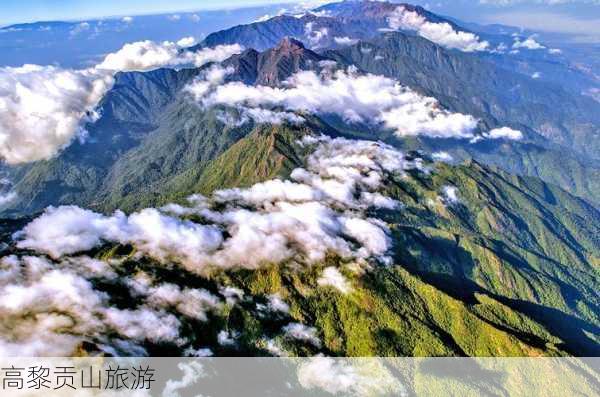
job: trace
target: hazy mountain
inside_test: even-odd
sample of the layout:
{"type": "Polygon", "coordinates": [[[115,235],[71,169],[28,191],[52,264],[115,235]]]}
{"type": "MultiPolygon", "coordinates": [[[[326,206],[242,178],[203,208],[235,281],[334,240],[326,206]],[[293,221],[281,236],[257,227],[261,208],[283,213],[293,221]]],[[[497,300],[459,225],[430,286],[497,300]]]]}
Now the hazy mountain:
{"type": "Polygon", "coordinates": [[[59,64],[65,67],[83,68],[95,63],[108,53],[114,52],[127,43],[145,40],[162,41],[167,40],[176,42],[184,37],[192,37],[201,41],[206,35],[217,30],[256,20],[267,14],[275,13],[282,7],[279,5],[252,7],[229,10],[200,10],[196,12],[188,12],[153,15],[135,15],[78,21],[58,22],[53,21],[18,24],[0,27],[0,46],[3,50],[0,54],[0,66],[20,66],[27,63],[44,65],[49,64],[59,64]]]}

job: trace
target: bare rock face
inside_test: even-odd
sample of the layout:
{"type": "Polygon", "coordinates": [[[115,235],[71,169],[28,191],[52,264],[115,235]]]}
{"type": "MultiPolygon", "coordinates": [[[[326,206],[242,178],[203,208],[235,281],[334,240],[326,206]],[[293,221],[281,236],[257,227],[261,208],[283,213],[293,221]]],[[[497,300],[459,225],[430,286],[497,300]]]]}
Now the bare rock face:
{"type": "Polygon", "coordinates": [[[293,38],[285,37],[273,48],[263,52],[258,52],[254,50],[248,50],[241,54],[232,58],[225,63],[229,66],[233,66],[236,71],[235,76],[238,79],[248,84],[255,84],[271,86],[275,86],[279,85],[293,74],[303,70],[313,70],[319,68],[319,62],[328,59],[320,55],[305,47],[303,43],[293,38]]]}

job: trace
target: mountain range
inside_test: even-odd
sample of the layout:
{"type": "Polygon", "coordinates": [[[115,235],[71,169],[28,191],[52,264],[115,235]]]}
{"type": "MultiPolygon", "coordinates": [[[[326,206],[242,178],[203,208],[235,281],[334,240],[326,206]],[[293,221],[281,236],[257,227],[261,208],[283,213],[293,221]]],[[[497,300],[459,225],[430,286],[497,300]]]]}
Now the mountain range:
{"type": "MultiPolygon", "coordinates": [[[[240,44],[246,49],[222,62],[187,68],[116,73],[114,85],[98,105],[100,118],[86,125],[87,138],[73,143],[48,160],[3,168],[18,199],[0,203],[2,256],[27,267],[34,256],[84,280],[107,299],[108,309],[93,307],[110,332],[87,331],[78,309],[60,307],[75,323],[53,333],[72,335],[76,348],[53,354],[183,355],[209,348],[212,355],[290,355],[381,356],[597,356],[600,352],[600,273],[600,103],[572,88],[593,85],[593,78],[571,69],[567,63],[530,53],[532,65],[547,65],[545,80],[533,79],[509,54],[496,52],[501,42],[514,43],[514,36],[480,31],[414,6],[365,1],[347,1],[324,6],[303,15],[285,15],[212,33],[202,43],[183,50],[191,53],[226,44],[240,44]],[[298,110],[280,99],[302,72],[314,76],[376,76],[409,88],[412,95],[437,99],[428,115],[440,108],[476,119],[473,138],[401,134],[386,126],[329,112],[298,110]],[[188,241],[187,229],[222,228],[224,251],[229,239],[250,244],[254,235],[237,236],[245,223],[235,224],[238,215],[254,226],[251,214],[272,215],[273,208],[293,208],[303,203],[308,231],[296,240],[295,233],[278,229],[276,217],[256,226],[258,233],[274,234],[265,251],[283,237],[293,255],[254,265],[226,266],[220,271],[200,271],[166,248],[178,250],[178,238],[188,241]],[[154,286],[180,291],[204,291],[215,299],[203,298],[202,316],[194,316],[173,302],[158,311],[164,319],[176,315],[179,338],[133,336],[117,328],[111,316],[136,313],[157,303],[151,299],[135,304],[154,286]],[[213,81],[242,90],[258,89],[274,98],[268,116],[286,117],[283,122],[250,117],[247,108],[218,102],[202,106],[190,99],[192,83],[213,81]],[[464,51],[427,38],[417,29],[391,29],[391,21],[399,7],[419,17],[420,24],[442,25],[489,43],[486,50],[464,51]],[[152,207],[165,216],[157,226],[176,224],[175,233],[153,245],[151,237],[127,239],[104,225],[128,221],[152,207]],[[78,224],[67,219],[36,236],[36,223],[52,218],[54,211],[76,211],[74,205],[96,214],[78,224]],[[304,247],[316,227],[338,238],[325,255],[314,261],[304,247]],[[73,268],[83,257],[106,264],[98,274],[73,268]],[[520,132],[520,139],[490,138],[491,131],[504,128],[520,132]],[[330,215],[343,224],[351,217],[360,231],[338,231],[330,215]],[[296,183],[312,187],[311,199],[295,198],[296,183]],[[79,235],[94,243],[57,252],[52,244],[74,247],[79,235]],[[393,168],[387,156],[403,159],[404,166],[393,168]],[[327,203],[317,217],[306,208],[327,203]],[[385,241],[386,253],[378,252],[379,237],[385,241]],[[282,192],[272,187],[280,183],[290,183],[282,192]],[[350,254],[339,247],[342,240],[351,247],[350,254]],[[330,164],[320,175],[315,164],[330,164]],[[346,186],[354,186],[348,197],[342,195],[346,186]],[[367,157],[379,166],[364,166],[367,157]],[[286,197],[258,199],[271,194],[286,197]]],[[[5,314],[0,303],[0,315],[10,319],[0,327],[0,350],[4,339],[18,344],[20,336],[10,332],[26,325],[20,313],[5,314]]]]}

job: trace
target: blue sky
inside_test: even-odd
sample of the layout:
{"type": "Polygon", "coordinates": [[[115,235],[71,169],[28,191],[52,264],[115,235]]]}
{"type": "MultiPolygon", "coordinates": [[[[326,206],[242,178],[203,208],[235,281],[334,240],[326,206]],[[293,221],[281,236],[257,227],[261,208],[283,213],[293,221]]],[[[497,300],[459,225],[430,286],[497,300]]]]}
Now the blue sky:
{"type": "Polygon", "coordinates": [[[248,6],[260,4],[268,4],[287,3],[291,1],[271,0],[0,0],[0,25],[39,21],[73,20],[111,16],[136,15],[180,11],[248,6]]]}
{"type": "MultiPolygon", "coordinates": [[[[403,0],[407,2],[422,5],[434,12],[444,15],[452,16],[469,22],[490,23],[498,23],[534,29],[538,31],[564,33],[579,37],[583,41],[600,42],[600,0],[403,0]]],[[[267,4],[296,3],[317,3],[321,0],[0,0],[0,26],[17,23],[40,21],[73,20],[81,20],[111,16],[119,16],[191,11],[207,9],[230,8],[267,4]]]]}

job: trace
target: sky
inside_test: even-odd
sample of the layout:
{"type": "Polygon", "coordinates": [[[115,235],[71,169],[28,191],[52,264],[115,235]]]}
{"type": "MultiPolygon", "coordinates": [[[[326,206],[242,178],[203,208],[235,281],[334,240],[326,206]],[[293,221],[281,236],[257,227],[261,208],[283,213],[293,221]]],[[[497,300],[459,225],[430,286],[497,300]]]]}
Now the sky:
{"type": "Polygon", "coordinates": [[[113,16],[137,15],[179,11],[191,11],[198,10],[249,6],[261,4],[273,4],[289,2],[278,0],[0,0],[0,25],[41,21],[52,21],[77,20],[113,16]]]}
{"type": "MultiPolygon", "coordinates": [[[[424,6],[434,12],[467,21],[488,24],[496,23],[533,29],[542,32],[546,31],[570,34],[583,42],[600,42],[600,0],[403,0],[424,6]]],[[[205,9],[232,8],[265,4],[298,3],[324,3],[328,1],[312,0],[0,0],[0,26],[16,23],[61,20],[81,20],[100,17],[150,14],[201,10],[205,9]]]]}

